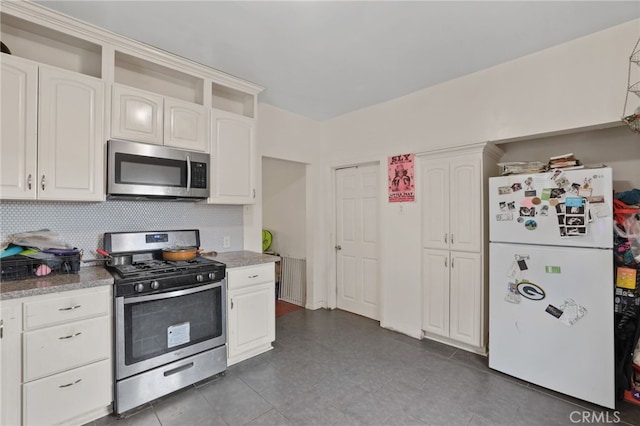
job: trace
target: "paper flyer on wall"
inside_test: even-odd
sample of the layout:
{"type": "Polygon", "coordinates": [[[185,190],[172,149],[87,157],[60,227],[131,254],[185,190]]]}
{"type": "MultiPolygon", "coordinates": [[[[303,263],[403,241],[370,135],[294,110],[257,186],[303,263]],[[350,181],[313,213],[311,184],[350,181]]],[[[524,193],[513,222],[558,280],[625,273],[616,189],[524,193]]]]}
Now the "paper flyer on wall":
{"type": "Polygon", "coordinates": [[[399,155],[388,157],[388,178],[389,202],[411,202],[415,201],[414,154],[403,154],[399,155]]]}

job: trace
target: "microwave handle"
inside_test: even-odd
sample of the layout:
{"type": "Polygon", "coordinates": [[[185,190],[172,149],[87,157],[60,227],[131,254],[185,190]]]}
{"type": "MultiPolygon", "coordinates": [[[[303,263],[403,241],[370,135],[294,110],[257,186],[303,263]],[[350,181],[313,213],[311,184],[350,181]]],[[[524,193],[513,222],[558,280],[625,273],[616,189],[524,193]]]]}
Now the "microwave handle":
{"type": "Polygon", "coordinates": [[[190,191],[191,185],[191,165],[190,156],[188,155],[186,156],[187,166],[187,191],[190,191]]]}

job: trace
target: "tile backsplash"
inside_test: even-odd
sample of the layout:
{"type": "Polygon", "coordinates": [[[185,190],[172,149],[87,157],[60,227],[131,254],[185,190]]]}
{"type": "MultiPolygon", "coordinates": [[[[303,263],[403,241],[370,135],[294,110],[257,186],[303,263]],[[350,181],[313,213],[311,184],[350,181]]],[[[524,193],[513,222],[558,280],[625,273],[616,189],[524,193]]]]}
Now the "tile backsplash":
{"type": "Polygon", "coordinates": [[[85,260],[97,257],[94,249],[103,247],[103,232],[176,230],[181,229],[200,229],[201,247],[206,250],[224,251],[243,250],[243,217],[242,206],[210,205],[187,202],[168,202],[111,200],[102,203],[65,203],[34,201],[3,201],[0,205],[0,243],[3,247],[12,240],[12,234],[42,229],[48,229],[58,234],[61,240],[83,250],[85,260]],[[231,245],[228,249],[221,247],[225,236],[229,236],[231,245]]]}

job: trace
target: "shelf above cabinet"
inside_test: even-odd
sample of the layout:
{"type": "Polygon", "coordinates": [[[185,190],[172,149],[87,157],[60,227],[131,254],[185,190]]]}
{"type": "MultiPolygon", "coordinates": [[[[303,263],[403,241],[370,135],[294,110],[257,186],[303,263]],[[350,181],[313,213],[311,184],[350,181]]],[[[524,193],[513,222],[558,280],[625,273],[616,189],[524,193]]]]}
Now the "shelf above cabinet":
{"type": "Polygon", "coordinates": [[[248,93],[215,83],[212,84],[212,107],[217,109],[251,118],[254,118],[254,113],[255,95],[248,93]]]}
{"type": "Polygon", "coordinates": [[[102,62],[102,47],[97,44],[30,22],[2,12],[1,16],[0,35],[2,41],[11,51],[13,55],[60,68],[94,77],[101,78],[102,62]]]}
{"type": "Polygon", "coordinates": [[[132,87],[197,104],[203,105],[204,79],[199,77],[187,74],[116,50],[115,55],[115,82],[132,87]]]}

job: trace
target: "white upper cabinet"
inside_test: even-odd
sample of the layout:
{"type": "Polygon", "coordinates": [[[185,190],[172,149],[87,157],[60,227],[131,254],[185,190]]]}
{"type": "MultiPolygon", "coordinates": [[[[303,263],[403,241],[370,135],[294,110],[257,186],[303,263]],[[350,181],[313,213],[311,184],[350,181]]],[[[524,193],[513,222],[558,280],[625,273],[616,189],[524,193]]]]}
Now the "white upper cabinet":
{"type": "Polygon", "coordinates": [[[0,196],[4,199],[30,199],[76,201],[100,201],[104,199],[103,109],[104,101],[104,83],[96,78],[61,69],[39,65],[30,61],[3,54],[2,61],[2,137],[0,144],[2,172],[0,184],[2,188],[0,196]]]}
{"type": "Polygon", "coordinates": [[[208,115],[206,110],[203,106],[186,101],[170,98],[154,93],[114,83],[112,89],[112,104],[111,137],[115,139],[121,139],[174,147],[189,150],[208,152],[209,148],[209,142],[207,129],[208,115]]]}
{"type": "Polygon", "coordinates": [[[126,38],[58,13],[32,2],[3,2],[0,14],[0,38],[13,52],[1,56],[0,174],[0,199],[19,200],[100,201],[105,199],[104,179],[105,175],[104,147],[106,139],[117,139],[169,146],[190,151],[211,152],[212,195],[207,202],[225,204],[251,204],[255,198],[255,128],[258,96],[262,88],[254,84],[172,54],[126,38]]]}
{"type": "Polygon", "coordinates": [[[222,111],[212,110],[211,117],[211,162],[212,166],[211,179],[211,195],[209,199],[209,203],[232,204],[251,204],[255,202],[255,125],[253,119],[222,111]]]}
{"type": "Polygon", "coordinates": [[[0,134],[0,197],[4,199],[36,199],[37,159],[37,99],[38,65],[30,61],[8,55],[2,54],[1,69],[1,119],[0,134]]]}
{"type": "Polygon", "coordinates": [[[456,156],[434,160],[426,160],[422,162],[423,202],[423,244],[424,248],[447,249],[453,249],[461,251],[479,251],[481,247],[481,230],[482,222],[481,199],[483,179],[480,156],[456,156]]]}
{"type": "Polygon", "coordinates": [[[100,201],[104,199],[104,153],[103,128],[104,82],[95,78],[63,70],[42,66],[40,70],[38,136],[38,198],[45,200],[61,200],[100,201]]]}
{"type": "Polygon", "coordinates": [[[112,93],[111,137],[115,139],[131,140],[160,145],[163,145],[163,96],[117,84],[113,84],[112,93]]]}
{"type": "Polygon", "coordinates": [[[207,110],[202,106],[175,99],[166,98],[164,104],[164,145],[185,149],[207,152],[209,151],[209,142],[207,125],[208,123],[208,117],[207,110]]]}

